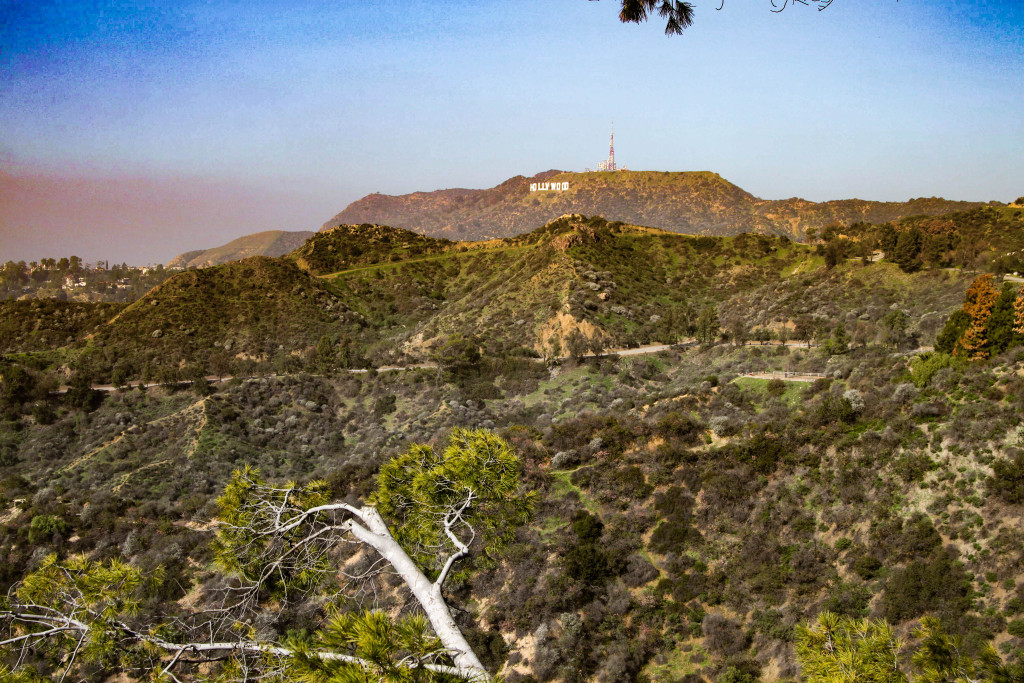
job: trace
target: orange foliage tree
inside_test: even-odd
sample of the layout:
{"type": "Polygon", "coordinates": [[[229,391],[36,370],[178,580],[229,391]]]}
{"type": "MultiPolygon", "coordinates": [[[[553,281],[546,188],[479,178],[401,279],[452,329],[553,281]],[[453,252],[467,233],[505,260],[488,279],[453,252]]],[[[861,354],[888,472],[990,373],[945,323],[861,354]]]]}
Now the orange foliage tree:
{"type": "Polygon", "coordinates": [[[972,358],[986,358],[990,354],[985,347],[987,342],[985,328],[999,294],[992,282],[993,274],[984,274],[976,279],[967,290],[963,307],[963,312],[969,317],[970,321],[964,333],[958,341],[954,353],[972,358]]]}

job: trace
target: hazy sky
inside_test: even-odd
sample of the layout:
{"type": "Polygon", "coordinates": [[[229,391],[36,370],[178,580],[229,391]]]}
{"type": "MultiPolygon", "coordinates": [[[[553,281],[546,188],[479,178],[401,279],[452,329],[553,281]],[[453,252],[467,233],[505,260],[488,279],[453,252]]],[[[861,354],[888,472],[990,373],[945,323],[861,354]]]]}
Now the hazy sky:
{"type": "Polygon", "coordinates": [[[776,15],[767,0],[696,1],[696,23],[683,37],[666,38],[659,20],[641,26],[619,24],[617,0],[492,0],[172,1],[63,2],[0,0],[0,261],[65,255],[142,263],[168,260],[178,252],[221,244],[243,234],[269,229],[314,229],[352,201],[374,190],[390,194],[455,187],[488,188],[515,174],[529,175],[552,168],[578,171],[605,158],[610,123],[615,122],[617,160],[633,170],[712,170],[763,198],[903,200],[919,196],[1009,201],[1024,193],[1024,1],[836,0],[823,12],[797,4],[776,15]]]}

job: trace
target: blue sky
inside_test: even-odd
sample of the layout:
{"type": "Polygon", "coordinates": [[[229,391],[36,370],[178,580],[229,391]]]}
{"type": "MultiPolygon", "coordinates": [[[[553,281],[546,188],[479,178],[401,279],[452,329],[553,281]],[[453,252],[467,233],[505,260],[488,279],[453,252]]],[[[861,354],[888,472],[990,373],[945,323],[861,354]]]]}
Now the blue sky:
{"type": "Polygon", "coordinates": [[[919,196],[1010,201],[1024,192],[1024,2],[836,0],[823,12],[797,4],[775,15],[768,0],[697,2],[696,24],[681,37],[666,38],[659,20],[640,26],[618,23],[616,0],[291,1],[61,2],[0,0],[0,170],[9,176],[67,180],[103,205],[106,190],[122,181],[146,187],[128,221],[118,200],[107,200],[110,222],[125,224],[119,233],[104,233],[103,211],[60,213],[60,191],[45,213],[26,205],[15,190],[0,195],[0,259],[45,257],[45,248],[77,248],[85,257],[155,261],[263,229],[314,229],[359,196],[376,191],[393,194],[450,187],[490,187],[513,175],[593,167],[606,153],[608,128],[615,121],[617,160],[635,170],[713,170],[758,196],[772,198],[903,200],[919,196]],[[194,211],[181,209],[208,186],[221,189],[195,201],[194,211]]]}

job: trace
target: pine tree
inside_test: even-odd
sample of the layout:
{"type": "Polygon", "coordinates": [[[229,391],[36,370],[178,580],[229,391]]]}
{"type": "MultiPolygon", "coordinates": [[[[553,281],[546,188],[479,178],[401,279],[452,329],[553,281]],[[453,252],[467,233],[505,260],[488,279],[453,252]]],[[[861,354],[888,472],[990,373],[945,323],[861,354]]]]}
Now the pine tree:
{"type": "Polygon", "coordinates": [[[701,345],[708,346],[714,343],[718,336],[720,331],[720,324],[718,316],[714,308],[709,305],[703,309],[697,322],[696,337],[701,345]]]}
{"type": "Polygon", "coordinates": [[[961,309],[956,310],[951,314],[943,328],[936,337],[935,346],[936,351],[948,354],[953,354],[959,340],[963,335],[966,330],[970,320],[966,313],[961,309]]]}
{"type": "Polygon", "coordinates": [[[892,260],[899,266],[902,271],[910,273],[920,269],[920,263],[918,257],[921,248],[922,238],[920,231],[914,229],[899,234],[892,256],[892,260]]]}
{"type": "Polygon", "coordinates": [[[906,683],[908,677],[900,670],[899,663],[902,644],[895,636],[890,626],[883,621],[862,620],[857,621],[828,612],[822,612],[813,626],[798,626],[796,650],[804,678],[810,683],[853,683],[857,681],[876,683],[906,683]]]}
{"type": "Polygon", "coordinates": [[[992,311],[985,325],[985,336],[990,354],[997,354],[1003,352],[1013,344],[1013,334],[1015,293],[1010,283],[1004,283],[1001,291],[993,306],[992,311]]]}
{"type": "Polygon", "coordinates": [[[100,563],[78,555],[61,562],[53,554],[0,601],[0,681],[12,678],[1,664],[15,660],[15,652],[29,647],[60,662],[65,677],[87,664],[110,674],[116,671],[153,672],[155,680],[179,680],[172,671],[178,665],[220,662],[219,680],[358,681],[362,683],[488,683],[493,680],[452,615],[444,589],[447,579],[462,584],[474,568],[493,565],[493,554],[512,541],[516,528],[531,517],[534,495],[521,490],[520,461],[512,446],[490,431],[454,429],[443,449],[419,443],[382,465],[375,491],[362,506],[333,500],[331,488],[323,481],[275,486],[263,481],[255,468],[238,470],[218,500],[219,516],[213,552],[216,563],[229,576],[230,600],[218,600],[218,609],[148,623],[139,617],[140,606],[158,590],[163,570],[145,572],[119,560],[100,563]],[[341,598],[332,584],[340,572],[335,548],[353,542],[377,558],[374,566],[357,576],[346,576],[360,593],[359,579],[371,580],[384,571],[399,578],[423,614],[394,618],[379,611],[335,610],[341,598]],[[294,634],[282,640],[267,640],[252,624],[266,609],[309,599],[327,599],[328,622],[315,634],[294,634]]]}
{"type": "Polygon", "coordinates": [[[945,632],[939,620],[933,617],[924,617],[913,635],[918,644],[909,657],[916,675],[909,676],[905,671],[904,645],[895,635],[891,626],[883,620],[858,620],[828,612],[821,612],[815,624],[797,626],[796,652],[801,668],[802,678],[809,683],[906,683],[909,679],[916,683],[1010,683],[1022,680],[1024,668],[1020,663],[1006,664],[990,643],[985,645],[975,658],[966,655],[960,639],[945,632]]]}

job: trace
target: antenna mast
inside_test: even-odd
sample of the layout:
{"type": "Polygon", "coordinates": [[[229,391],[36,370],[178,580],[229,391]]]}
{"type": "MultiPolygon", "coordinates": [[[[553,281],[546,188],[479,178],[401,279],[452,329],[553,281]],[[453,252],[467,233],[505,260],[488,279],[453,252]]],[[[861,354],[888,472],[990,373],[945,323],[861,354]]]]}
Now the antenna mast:
{"type": "Polygon", "coordinates": [[[617,170],[615,161],[614,148],[614,122],[612,122],[610,144],[610,149],[608,161],[608,170],[613,171],[617,170]]]}

